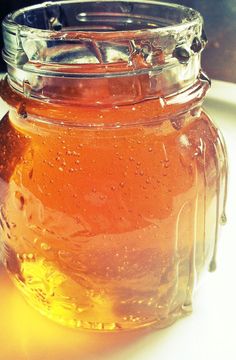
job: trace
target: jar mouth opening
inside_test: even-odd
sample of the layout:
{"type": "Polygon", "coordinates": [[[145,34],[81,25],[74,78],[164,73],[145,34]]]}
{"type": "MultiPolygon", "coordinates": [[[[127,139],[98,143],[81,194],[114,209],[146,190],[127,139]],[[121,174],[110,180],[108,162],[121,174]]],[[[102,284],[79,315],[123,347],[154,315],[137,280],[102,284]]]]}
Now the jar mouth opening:
{"type": "Polygon", "coordinates": [[[133,1],[111,0],[96,1],[92,0],[70,0],[66,1],[50,2],[23,8],[7,16],[3,23],[3,30],[4,44],[3,57],[8,65],[8,72],[12,80],[23,88],[23,82],[36,84],[38,90],[40,79],[35,77],[61,77],[65,78],[98,77],[116,77],[166,71],[168,77],[171,68],[179,68],[185,80],[194,77],[196,73],[193,67],[199,69],[200,59],[200,54],[205,45],[205,40],[202,36],[202,17],[197,11],[184,6],[151,0],[137,0],[133,1]]]}
{"type": "Polygon", "coordinates": [[[143,0],[129,1],[109,0],[97,1],[85,0],[81,1],[75,0],[66,1],[46,2],[42,4],[25,7],[7,16],[3,25],[18,28],[30,33],[35,32],[45,36],[56,37],[65,35],[65,33],[71,33],[71,38],[77,39],[79,35],[89,37],[93,35],[104,39],[108,37],[117,36],[117,31],[126,37],[133,36],[135,32],[153,33],[151,32],[159,33],[179,27],[186,28],[195,24],[202,20],[201,15],[196,10],[180,5],[167,3],[156,1],[143,0]]]}

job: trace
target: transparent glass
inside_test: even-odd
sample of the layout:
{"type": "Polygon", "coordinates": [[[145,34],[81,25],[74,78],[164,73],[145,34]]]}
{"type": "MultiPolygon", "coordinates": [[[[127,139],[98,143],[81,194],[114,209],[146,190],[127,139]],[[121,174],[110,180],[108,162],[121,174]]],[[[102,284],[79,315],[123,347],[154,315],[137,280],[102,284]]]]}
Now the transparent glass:
{"type": "Polygon", "coordinates": [[[168,325],[191,311],[193,295],[201,274],[207,269],[214,270],[219,222],[225,223],[225,207],[227,187],[227,156],[222,136],[201,107],[210,82],[200,67],[201,52],[206,43],[200,13],[181,6],[153,1],[100,1],[63,1],[26,8],[8,16],[3,23],[5,47],[3,55],[8,65],[8,75],[1,84],[1,95],[9,107],[9,111],[0,123],[0,199],[1,203],[0,224],[4,263],[12,279],[30,304],[43,314],[64,325],[78,328],[103,331],[116,331],[154,325],[160,328],[168,325]]]}

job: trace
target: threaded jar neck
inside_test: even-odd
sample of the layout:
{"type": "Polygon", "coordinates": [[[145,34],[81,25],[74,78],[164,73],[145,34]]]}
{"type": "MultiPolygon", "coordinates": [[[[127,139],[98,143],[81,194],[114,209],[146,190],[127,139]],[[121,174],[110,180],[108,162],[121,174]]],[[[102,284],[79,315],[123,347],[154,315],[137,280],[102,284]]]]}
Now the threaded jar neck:
{"type": "Polygon", "coordinates": [[[91,79],[98,80],[124,78],[134,88],[134,93],[140,93],[140,86],[143,76],[149,78],[147,97],[160,95],[165,96],[190,86],[195,82],[200,70],[200,57],[206,41],[202,33],[202,18],[198,11],[182,6],[154,1],[102,1],[69,1],[51,2],[25,8],[7,16],[3,23],[4,47],[3,56],[8,65],[9,81],[13,88],[29,96],[44,99],[49,99],[55,90],[56,81],[60,87],[62,82],[70,87],[86,86],[86,80],[91,79]]]}

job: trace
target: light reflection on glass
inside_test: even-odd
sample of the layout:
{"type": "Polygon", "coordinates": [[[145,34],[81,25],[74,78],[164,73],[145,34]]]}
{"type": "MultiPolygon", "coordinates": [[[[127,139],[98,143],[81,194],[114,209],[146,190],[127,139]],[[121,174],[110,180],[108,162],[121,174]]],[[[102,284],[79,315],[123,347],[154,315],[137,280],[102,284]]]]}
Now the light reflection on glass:
{"type": "Polygon", "coordinates": [[[9,280],[5,271],[0,265],[0,295],[1,325],[0,340],[1,348],[0,359],[9,360],[40,360],[45,359],[56,360],[102,359],[106,358],[109,359],[111,355],[125,348],[129,345],[133,344],[150,331],[144,330],[130,332],[126,332],[119,334],[99,334],[88,332],[68,329],[56,324],[40,315],[28,305],[20,294],[9,280]]]}

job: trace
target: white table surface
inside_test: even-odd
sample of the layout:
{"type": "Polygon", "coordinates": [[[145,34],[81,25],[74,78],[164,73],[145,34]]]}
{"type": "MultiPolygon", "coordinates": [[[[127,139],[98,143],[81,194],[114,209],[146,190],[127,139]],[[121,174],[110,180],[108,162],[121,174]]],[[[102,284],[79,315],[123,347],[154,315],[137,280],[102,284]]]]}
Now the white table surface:
{"type": "MultiPolygon", "coordinates": [[[[208,275],[199,290],[195,299],[194,311],[192,315],[177,322],[169,328],[159,331],[144,330],[117,334],[96,334],[66,329],[44,318],[28,306],[18,292],[9,281],[3,269],[0,268],[0,360],[123,360],[216,360],[236,360],[236,276],[236,192],[234,184],[236,180],[236,166],[235,162],[236,146],[236,85],[217,81],[213,81],[212,87],[204,107],[221,129],[225,137],[228,148],[230,167],[230,173],[228,199],[228,223],[222,230],[218,254],[218,268],[216,272],[208,275]]],[[[0,103],[0,112],[4,111],[3,103],[0,103]]]]}

